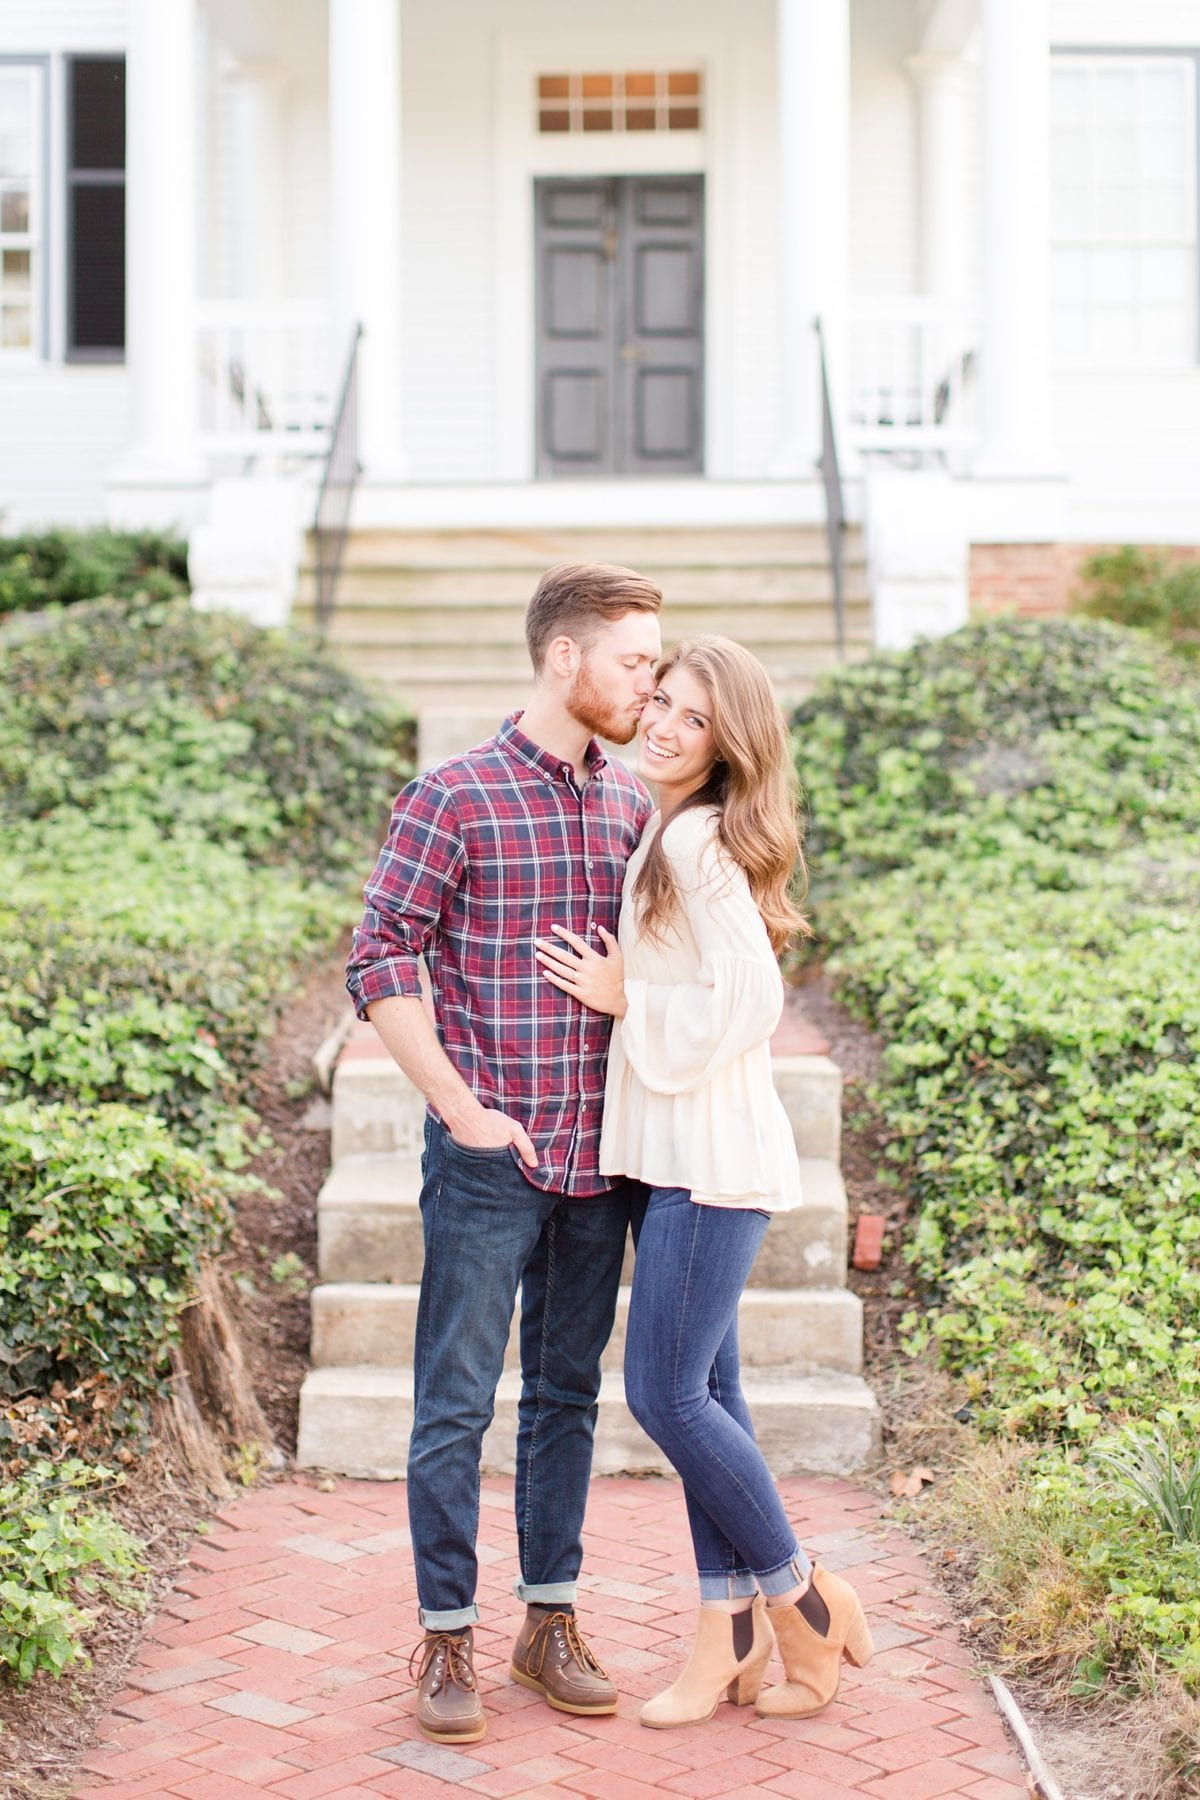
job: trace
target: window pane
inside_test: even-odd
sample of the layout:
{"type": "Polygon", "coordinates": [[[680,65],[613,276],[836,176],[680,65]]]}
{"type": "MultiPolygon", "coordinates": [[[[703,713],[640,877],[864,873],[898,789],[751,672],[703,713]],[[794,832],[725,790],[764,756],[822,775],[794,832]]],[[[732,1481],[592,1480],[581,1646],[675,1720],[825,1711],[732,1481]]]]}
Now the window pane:
{"type": "Polygon", "coordinates": [[[1081,186],[1065,185],[1056,186],[1053,196],[1053,229],[1055,237],[1061,240],[1075,240],[1085,238],[1089,233],[1090,215],[1087,189],[1081,186]]]}
{"type": "Polygon", "coordinates": [[[1087,181],[1090,170],[1089,147],[1086,134],[1082,130],[1061,128],[1053,132],[1052,147],[1054,181],[1066,184],[1079,184],[1087,181]]]}
{"type": "Polygon", "coordinates": [[[32,346],[32,314],[29,305],[11,305],[0,307],[0,348],[28,348],[32,346]]]}
{"type": "Polygon", "coordinates": [[[73,169],[120,171],[125,167],[125,72],[123,58],[77,58],[71,61],[71,165],[73,169]]]}
{"type": "Polygon", "coordinates": [[[1141,171],[1144,178],[1152,180],[1182,181],[1186,174],[1188,154],[1187,135],[1182,125],[1151,122],[1143,129],[1142,138],[1141,171]]]}
{"type": "Polygon", "coordinates": [[[1141,290],[1143,298],[1149,304],[1190,304],[1194,281],[1194,264],[1192,251],[1188,248],[1166,248],[1150,247],[1141,252],[1141,290]]]}
{"type": "Polygon", "coordinates": [[[1148,68],[1143,74],[1143,99],[1145,116],[1161,124],[1172,124],[1182,127],[1187,119],[1187,76],[1182,68],[1168,65],[1148,68]]]}
{"type": "Polygon", "coordinates": [[[1156,185],[1146,185],[1142,194],[1141,218],[1143,236],[1176,238],[1188,235],[1189,227],[1187,195],[1182,185],[1156,185]]]}
{"type": "Polygon", "coordinates": [[[33,147],[32,89],[26,72],[0,70],[0,181],[14,177],[27,181],[32,171],[33,147]]]}
{"type": "Polygon", "coordinates": [[[1088,79],[1085,70],[1073,68],[1062,68],[1054,71],[1052,77],[1052,110],[1055,123],[1063,125],[1078,125],[1086,122],[1088,110],[1088,79]]]}
{"type": "Polygon", "coordinates": [[[15,250],[9,249],[0,254],[0,286],[6,296],[29,293],[31,285],[31,253],[27,250],[15,250]]]}
{"type": "Polygon", "coordinates": [[[0,190],[0,232],[25,233],[29,232],[30,211],[28,190],[11,188],[0,190]]]}
{"type": "Polygon", "coordinates": [[[1133,182],[1137,180],[1139,170],[1138,135],[1132,128],[1112,127],[1096,135],[1093,147],[1093,171],[1098,180],[1133,182]]]}
{"type": "Polygon", "coordinates": [[[1125,308],[1096,308],[1092,315],[1091,349],[1097,358],[1112,362],[1124,362],[1132,360],[1137,352],[1138,346],[1133,313],[1125,308]]]}
{"type": "Polygon", "coordinates": [[[1100,239],[1131,238],[1138,233],[1138,190],[1132,185],[1098,185],[1095,189],[1095,233],[1100,239]]]}
{"type": "Polygon", "coordinates": [[[1152,307],[1143,309],[1144,348],[1154,359],[1181,361],[1196,354],[1196,333],[1195,310],[1193,306],[1152,307]]]}
{"type": "Polygon", "coordinates": [[[1135,122],[1138,114],[1138,75],[1134,69],[1103,67],[1095,74],[1093,90],[1093,116],[1098,124],[1109,126],[1135,122]]]}

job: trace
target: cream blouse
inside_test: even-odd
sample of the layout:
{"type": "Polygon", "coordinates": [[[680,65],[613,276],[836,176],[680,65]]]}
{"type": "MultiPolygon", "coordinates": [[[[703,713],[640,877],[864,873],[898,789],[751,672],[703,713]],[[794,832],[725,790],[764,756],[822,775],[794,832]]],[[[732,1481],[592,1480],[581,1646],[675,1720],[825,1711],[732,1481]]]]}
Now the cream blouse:
{"type": "Polygon", "coordinates": [[[618,937],[625,964],[626,1016],[613,1026],[600,1150],[601,1172],[638,1178],[652,1185],[688,1188],[697,1203],[775,1211],[793,1208],[802,1202],[795,1137],[773,1082],[769,1041],[782,1013],[784,982],[744,873],[718,849],[712,808],[692,808],[670,819],[662,839],[677,881],[681,909],[660,942],[641,934],[631,893],[661,819],[657,812],[650,820],[625,875],[618,937]]]}

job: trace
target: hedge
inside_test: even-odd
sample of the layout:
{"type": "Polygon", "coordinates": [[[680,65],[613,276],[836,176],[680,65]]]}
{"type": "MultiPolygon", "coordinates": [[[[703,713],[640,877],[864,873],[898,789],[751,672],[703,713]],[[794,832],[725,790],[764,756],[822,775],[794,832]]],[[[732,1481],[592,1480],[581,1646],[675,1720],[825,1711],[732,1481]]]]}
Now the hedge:
{"type": "Polygon", "coordinates": [[[162,1388],[198,1264],[224,1245],[255,1123],[243,1096],[296,972],[353,920],[360,874],[391,796],[411,771],[412,722],[309,642],[146,593],[81,602],[35,629],[16,624],[0,643],[0,1399],[8,1402],[0,1429],[0,1659],[19,1680],[72,1660],[87,1616],[78,1595],[95,1570],[125,1598],[137,1551],[89,1493],[112,1478],[78,1460],[103,1455],[115,1434],[145,1432],[148,1399],[162,1388]]]}
{"type": "Polygon", "coordinates": [[[1097,1591],[1076,1663],[1084,1686],[1133,1677],[1148,1650],[1200,1684],[1200,1552],[1167,1540],[1130,1485],[1115,1479],[1104,1450],[1159,1427],[1185,1451],[1200,1430],[1200,811],[1200,687],[1143,637],[1099,622],[992,622],[841,673],[795,715],[796,759],[810,796],[818,917],[839,994],[887,1040],[882,1101],[916,1206],[908,1253],[923,1299],[905,1323],[910,1354],[936,1353],[961,1384],[965,1413],[981,1430],[1029,1440],[1022,1504],[1043,1511],[1097,1591]]]}

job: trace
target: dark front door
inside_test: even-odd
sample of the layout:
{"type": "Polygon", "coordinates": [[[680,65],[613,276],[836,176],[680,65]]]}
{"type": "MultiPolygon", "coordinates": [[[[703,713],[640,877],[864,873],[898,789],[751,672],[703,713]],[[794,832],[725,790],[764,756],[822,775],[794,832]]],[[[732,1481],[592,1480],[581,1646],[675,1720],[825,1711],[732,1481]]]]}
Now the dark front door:
{"type": "Polygon", "coordinates": [[[537,403],[538,471],[541,476],[647,475],[703,472],[703,176],[536,180],[535,184],[537,280],[537,403]]]}

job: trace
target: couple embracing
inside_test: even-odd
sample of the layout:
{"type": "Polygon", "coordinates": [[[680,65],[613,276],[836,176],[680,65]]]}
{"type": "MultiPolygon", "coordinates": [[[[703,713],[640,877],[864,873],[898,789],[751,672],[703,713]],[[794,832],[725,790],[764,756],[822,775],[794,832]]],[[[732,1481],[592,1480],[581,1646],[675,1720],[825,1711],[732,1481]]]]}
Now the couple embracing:
{"type": "Polygon", "coordinates": [[[516,1523],[525,1618],[514,1647],[510,1674],[566,1714],[614,1713],[619,1695],[585,1640],[574,1609],[603,1353],[612,1329],[628,1228],[637,1248],[624,1354],[627,1403],[682,1477],[701,1593],[695,1644],[677,1681],[642,1707],[641,1723],[662,1729],[708,1720],[723,1695],[773,1717],[806,1717],[834,1697],[842,1656],[859,1665],[872,1653],[869,1630],[853,1588],[805,1557],[762,1457],[739,1383],[737,1303],[772,1213],[801,1203],[795,1141],[772,1082],[769,1042],[784,1003],[776,952],[804,925],[787,892],[800,857],[787,732],[764,669],[728,638],[700,637],[662,657],[659,588],[630,569],[583,563],[549,570],[526,611],[533,694],[490,741],[419,776],[398,796],[351,953],[348,983],[357,1008],[429,1102],[421,1199],[425,1252],[414,1352],[415,1403],[406,1488],[424,1637],[415,1654],[419,1729],[437,1743],[477,1742],[487,1729],[473,1664],[481,1440],[490,1421],[518,1290],[521,1301],[516,1523]],[[638,737],[638,773],[657,790],[657,811],[640,781],[599,746],[638,737]],[[426,957],[437,1031],[422,1006],[417,964],[426,957]],[[775,1643],[787,1679],[761,1690],[775,1643]]]}

